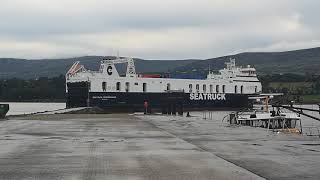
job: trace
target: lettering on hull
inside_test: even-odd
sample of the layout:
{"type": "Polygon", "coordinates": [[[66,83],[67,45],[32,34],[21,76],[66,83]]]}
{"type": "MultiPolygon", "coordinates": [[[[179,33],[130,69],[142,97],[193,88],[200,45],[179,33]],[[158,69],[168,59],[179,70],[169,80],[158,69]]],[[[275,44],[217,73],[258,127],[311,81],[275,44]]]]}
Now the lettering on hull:
{"type": "Polygon", "coordinates": [[[225,101],[226,99],[225,94],[221,94],[205,93],[190,93],[190,100],[212,100],[225,101]]]}

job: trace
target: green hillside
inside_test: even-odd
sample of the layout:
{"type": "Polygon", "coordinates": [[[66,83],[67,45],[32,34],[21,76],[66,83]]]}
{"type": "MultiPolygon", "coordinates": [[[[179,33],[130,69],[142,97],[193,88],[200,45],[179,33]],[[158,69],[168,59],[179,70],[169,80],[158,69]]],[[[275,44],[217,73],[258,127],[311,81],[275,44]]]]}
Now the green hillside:
{"type": "Polygon", "coordinates": [[[226,61],[229,61],[230,58],[235,58],[237,64],[245,66],[249,64],[254,66],[257,70],[259,74],[268,74],[289,73],[304,74],[308,73],[313,74],[319,74],[320,64],[320,48],[314,48],[310,49],[306,49],[293,51],[282,52],[254,53],[242,53],[234,55],[227,56],[198,61],[193,62],[185,66],[175,68],[173,72],[176,71],[180,72],[187,71],[196,71],[206,73],[209,67],[213,70],[217,70],[223,68],[226,61]]]}
{"type": "MultiPolygon", "coordinates": [[[[0,58],[0,79],[18,78],[29,79],[33,79],[41,77],[53,77],[58,76],[61,74],[65,74],[75,61],[80,61],[87,69],[94,70],[98,70],[100,65],[100,61],[105,57],[99,56],[84,56],[84,57],[61,59],[50,59],[34,60],[20,59],[4,58],[0,58]]],[[[136,70],[138,73],[151,72],[167,72],[181,66],[194,62],[196,60],[149,60],[135,59],[136,70]]],[[[126,68],[125,64],[118,64],[117,66],[119,73],[124,73],[126,68]]],[[[110,58],[115,58],[113,57],[107,57],[110,58]]]]}
{"type": "MultiPolygon", "coordinates": [[[[237,63],[244,66],[249,64],[254,66],[260,75],[263,74],[291,73],[302,74],[319,74],[320,64],[320,48],[313,48],[311,49],[307,49],[283,52],[245,53],[203,60],[151,60],[135,59],[136,69],[138,73],[151,72],[166,72],[170,71],[172,74],[191,73],[203,76],[207,73],[209,67],[213,70],[217,70],[223,68],[225,62],[229,60],[229,58],[235,58],[237,63]]],[[[0,58],[0,79],[14,78],[35,79],[41,77],[54,77],[61,74],[65,74],[69,67],[76,61],[80,61],[87,68],[93,70],[98,70],[102,56],[84,56],[84,57],[61,59],[48,59],[36,60],[0,58]]],[[[125,72],[125,64],[117,65],[120,73],[125,72]]]]}

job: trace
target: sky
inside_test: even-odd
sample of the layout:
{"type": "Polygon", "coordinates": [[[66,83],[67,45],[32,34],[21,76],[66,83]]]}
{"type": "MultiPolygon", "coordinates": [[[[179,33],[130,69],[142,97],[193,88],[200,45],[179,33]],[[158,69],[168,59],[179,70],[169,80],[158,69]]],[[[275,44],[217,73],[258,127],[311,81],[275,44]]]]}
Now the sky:
{"type": "Polygon", "coordinates": [[[202,59],[234,54],[242,52],[273,51],[282,51],[316,47],[320,46],[320,25],[319,21],[320,13],[318,9],[320,5],[320,0],[173,0],[0,0],[0,57],[23,58],[33,59],[52,58],[75,57],[87,55],[117,55],[149,59],[202,59]]]}

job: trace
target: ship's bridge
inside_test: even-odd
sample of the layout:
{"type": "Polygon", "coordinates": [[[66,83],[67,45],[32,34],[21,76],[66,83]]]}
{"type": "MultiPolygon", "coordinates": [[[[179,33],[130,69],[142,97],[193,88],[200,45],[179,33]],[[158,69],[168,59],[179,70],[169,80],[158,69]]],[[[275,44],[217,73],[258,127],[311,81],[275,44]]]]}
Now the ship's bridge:
{"type": "Polygon", "coordinates": [[[208,76],[207,74],[207,79],[221,79],[233,81],[233,80],[252,81],[258,81],[256,71],[257,70],[249,65],[248,66],[244,68],[240,66],[236,66],[235,61],[235,59],[230,59],[230,62],[224,63],[226,64],[226,68],[219,70],[219,74],[215,74],[209,71],[208,76]]]}
{"type": "Polygon", "coordinates": [[[241,68],[240,70],[240,74],[243,75],[247,76],[256,77],[257,76],[256,71],[257,70],[249,65],[245,68],[241,68]]]}

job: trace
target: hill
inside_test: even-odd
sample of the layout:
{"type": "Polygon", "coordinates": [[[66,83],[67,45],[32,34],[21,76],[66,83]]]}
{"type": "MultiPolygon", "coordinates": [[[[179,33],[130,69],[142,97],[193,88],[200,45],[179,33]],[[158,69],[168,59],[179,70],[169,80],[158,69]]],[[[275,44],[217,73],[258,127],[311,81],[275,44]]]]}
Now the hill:
{"type": "MultiPolygon", "coordinates": [[[[100,61],[104,58],[101,56],[85,56],[77,58],[57,59],[50,59],[34,60],[20,59],[4,58],[0,58],[0,79],[17,78],[29,79],[33,79],[41,77],[53,77],[58,76],[61,74],[65,74],[75,61],[80,61],[87,69],[94,70],[99,70],[100,61]]],[[[140,73],[149,72],[167,72],[181,66],[194,62],[195,60],[157,60],[149,60],[135,59],[136,71],[140,73]]],[[[126,68],[124,64],[118,64],[117,66],[119,73],[124,73],[126,68]]],[[[114,58],[113,56],[108,58],[114,58]]]]}
{"type": "MultiPolygon", "coordinates": [[[[281,73],[294,73],[299,74],[314,73],[319,74],[320,64],[320,48],[314,48],[310,49],[282,52],[249,52],[203,60],[151,60],[135,59],[136,69],[138,73],[153,72],[166,72],[170,71],[173,74],[178,74],[182,72],[187,73],[197,73],[202,75],[202,76],[206,74],[209,67],[213,70],[217,70],[223,68],[225,62],[229,60],[229,58],[236,58],[237,64],[244,65],[250,64],[254,66],[260,74],[281,73]]],[[[80,61],[87,68],[93,70],[98,70],[100,62],[103,58],[102,56],[85,56],[77,58],[55,59],[29,60],[25,59],[0,58],[0,79],[6,79],[14,77],[28,79],[34,79],[40,77],[54,77],[61,74],[65,74],[69,67],[76,61],[80,61]]],[[[125,66],[123,65],[118,65],[119,71],[121,73],[125,72],[125,66]]]]}
{"type": "Polygon", "coordinates": [[[320,64],[320,48],[314,48],[308,49],[283,52],[249,52],[233,55],[215,58],[200,61],[196,61],[189,64],[188,65],[175,68],[173,72],[180,72],[191,71],[204,72],[206,73],[209,67],[213,70],[217,70],[223,68],[225,62],[229,61],[230,58],[235,58],[237,64],[245,66],[249,64],[254,66],[257,70],[259,74],[273,74],[286,73],[303,74],[310,73],[319,74],[320,64]]]}

